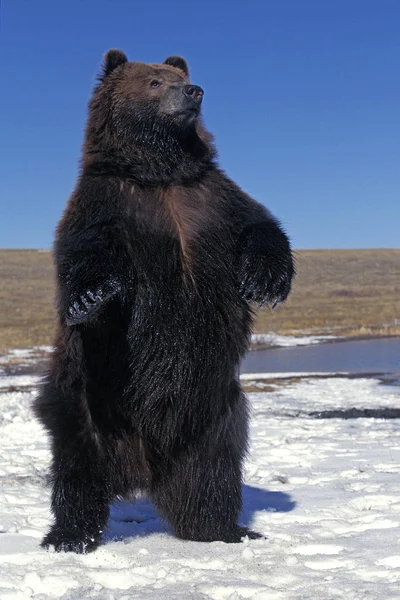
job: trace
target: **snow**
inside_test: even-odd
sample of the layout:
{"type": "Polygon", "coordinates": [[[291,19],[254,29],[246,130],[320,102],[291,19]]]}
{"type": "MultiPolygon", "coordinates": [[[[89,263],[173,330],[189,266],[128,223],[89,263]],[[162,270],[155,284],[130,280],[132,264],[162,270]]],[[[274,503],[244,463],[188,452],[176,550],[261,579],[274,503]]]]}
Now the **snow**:
{"type": "Polygon", "coordinates": [[[40,378],[39,376],[17,375],[13,375],[15,376],[0,377],[0,389],[6,389],[10,387],[17,387],[22,388],[26,387],[27,388],[38,385],[40,378]]]}
{"type": "MultiPolygon", "coordinates": [[[[90,555],[81,555],[47,552],[38,545],[50,522],[49,489],[45,480],[50,458],[48,441],[45,432],[32,416],[31,407],[39,378],[23,375],[0,379],[0,596],[1,600],[51,600],[55,598],[65,600],[119,600],[157,598],[168,600],[271,600],[400,599],[400,420],[370,419],[313,419],[310,412],[352,408],[399,407],[400,388],[383,384],[371,378],[326,377],[322,379],[303,374],[301,381],[282,383],[274,392],[249,394],[253,408],[250,452],[246,463],[242,522],[265,535],[265,539],[246,541],[237,545],[195,543],[176,539],[148,500],[142,496],[133,504],[125,502],[113,506],[103,546],[90,555]]],[[[253,374],[244,378],[250,381],[258,377],[253,374]]],[[[275,380],[279,374],[268,374],[275,380]]]]}
{"type": "Polygon", "coordinates": [[[283,372],[261,373],[242,373],[239,378],[243,381],[249,382],[261,380],[266,381],[280,379],[290,379],[294,377],[297,378],[321,377],[325,378],[330,376],[332,377],[336,377],[339,375],[343,375],[344,377],[349,374],[346,372],[337,373],[317,372],[299,372],[283,372]]]}
{"type": "Polygon", "coordinates": [[[251,341],[253,349],[257,349],[258,346],[275,347],[287,347],[311,345],[340,339],[338,336],[331,335],[317,336],[318,335],[310,336],[289,336],[279,335],[272,332],[265,334],[253,334],[251,337],[251,341]]]}
{"type": "Polygon", "coordinates": [[[7,355],[0,355],[0,364],[7,364],[14,361],[18,359],[19,364],[24,364],[32,362],[37,360],[41,356],[45,356],[53,351],[53,346],[35,346],[31,348],[15,349],[10,349],[7,355]]]}

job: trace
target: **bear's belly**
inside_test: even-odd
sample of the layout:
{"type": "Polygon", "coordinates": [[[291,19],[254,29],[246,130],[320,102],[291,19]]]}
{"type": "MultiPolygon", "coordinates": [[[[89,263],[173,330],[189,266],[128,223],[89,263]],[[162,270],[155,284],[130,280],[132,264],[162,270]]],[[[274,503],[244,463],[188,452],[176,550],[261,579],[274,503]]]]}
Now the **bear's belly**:
{"type": "Polygon", "coordinates": [[[171,422],[170,410],[174,415],[174,426],[177,430],[197,414],[207,415],[213,421],[215,413],[219,413],[229,402],[229,392],[233,382],[237,379],[240,360],[247,348],[250,330],[250,310],[240,302],[236,303],[229,302],[230,298],[216,293],[205,296],[188,295],[181,291],[163,289],[155,301],[139,293],[133,305],[128,335],[130,373],[124,396],[128,398],[134,420],[156,422],[161,424],[165,421],[171,422]]]}
{"type": "Polygon", "coordinates": [[[129,330],[128,335],[129,345],[138,362],[151,371],[160,370],[162,378],[168,376],[175,377],[176,373],[186,369],[198,375],[201,370],[216,368],[231,373],[240,360],[247,348],[250,333],[251,315],[249,307],[239,296],[236,290],[209,284],[207,289],[193,281],[182,284],[165,286],[153,291],[148,286],[138,287],[136,298],[132,304],[129,330]]]}

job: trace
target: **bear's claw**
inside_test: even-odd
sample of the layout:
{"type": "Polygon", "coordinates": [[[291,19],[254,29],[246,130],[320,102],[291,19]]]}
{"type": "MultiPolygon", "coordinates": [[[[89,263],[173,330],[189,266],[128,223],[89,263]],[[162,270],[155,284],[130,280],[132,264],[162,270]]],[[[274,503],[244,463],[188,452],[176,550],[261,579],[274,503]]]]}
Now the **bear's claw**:
{"type": "Polygon", "coordinates": [[[244,537],[247,537],[252,540],[257,539],[265,538],[265,536],[246,527],[242,526],[242,527],[238,526],[232,534],[228,535],[225,539],[221,540],[227,543],[238,543],[243,542],[244,537]]]}
{"type": "Polygon", "coordinates": [[[84,535],[82,539],[77,536],[77,534],[72,532],[59,530],[51,530],[43,539],[40,546],[48,550],[54,548],[55,552],[74,552],[80,554],[84,554],[92,551],[97,548],[99,543],[96,538],[84,535]]]}
{"type": "Polygon", "coordinates": [[[121,287],[119,283],[112,281],[102,288],[98,287],[95,291],[87,290],[76,300],[72,302],[68,308],[66,317],[65,318],[66,324],[70,326],[80,324],[94,317],[101,305],[110,299],[120,291],[121,287]]]}

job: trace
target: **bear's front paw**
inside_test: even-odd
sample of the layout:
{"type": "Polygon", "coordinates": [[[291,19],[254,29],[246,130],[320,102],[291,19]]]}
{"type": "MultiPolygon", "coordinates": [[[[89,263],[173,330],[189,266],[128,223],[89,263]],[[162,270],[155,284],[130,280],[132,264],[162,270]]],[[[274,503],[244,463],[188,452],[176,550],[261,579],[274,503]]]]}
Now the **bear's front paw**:
{"type": "Polygon", "coordinates": [[[240,272],[240,291],[243,297],[249,302],[257,302],[261,305],[268,303],[274,307],[279,303],[284,301],[290,292],[292,279],[294,275],[294,266],[291,254],[283,257],[278,257],[273,255],[265,256],[255,256],[251,259],[245,259],[240,272]]]}
{"type": "Polygon", "coordinates": [[[80,554],[88,553],[96,549],[99,544],[99,539],[100,535],[96,536],[90,536],[86,534],[71,531],[53,527],[47,535],[46,534],[40,546],[48,550],[52,548],[57,552],[74,552],[80,554]]]}
{"type": "Polygon", "coordinates": [[[94,291],[89,289],[72,299],[67,311],[65,319],[67,326],[75,325],[83,323],[96,316],[101,306],[118,293],[121,289],[120,283],[114,280],[112,280],[98,287],[94,291]]]}
{"type": "Polygon", "coordinates": [[[274,306],[280,302],[284,301],[290,292],[292,279],[295,273],[294,262],[289,241],[286,235],[274,221],[267,221],[249,226],[243,231],[238,244],[238,273],[240,289],[243,298],[249,302],[257,302],[261,305],[265,303],[269,303],[274,306]]]}

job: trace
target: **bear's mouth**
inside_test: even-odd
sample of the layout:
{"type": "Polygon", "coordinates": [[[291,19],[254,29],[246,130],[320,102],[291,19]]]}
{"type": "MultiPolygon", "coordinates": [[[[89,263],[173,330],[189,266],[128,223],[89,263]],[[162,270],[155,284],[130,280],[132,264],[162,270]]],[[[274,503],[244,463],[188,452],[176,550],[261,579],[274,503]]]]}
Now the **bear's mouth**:
{"type": "Polygon", "coordinates": [[[200,107],[194,106],[190,106],[192,107],[187,107],[182,111],[182,115],[183,114],[193,117],[191,118],[196,118],[200,113],[200,107]]]}

